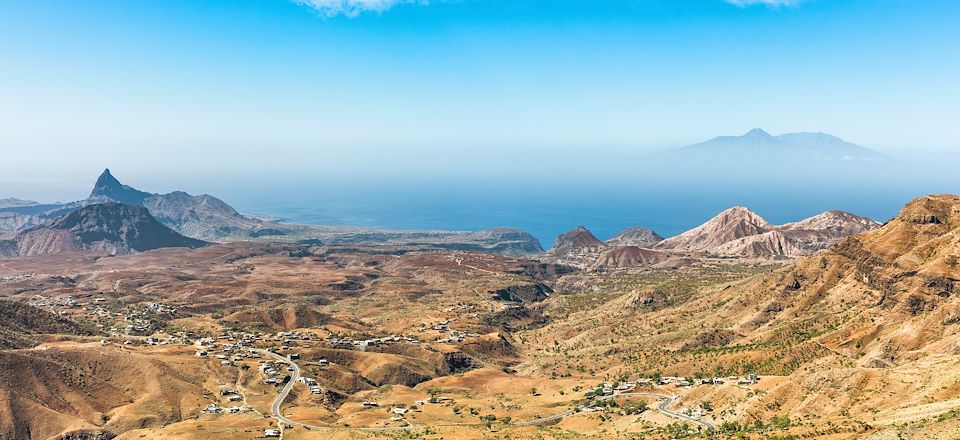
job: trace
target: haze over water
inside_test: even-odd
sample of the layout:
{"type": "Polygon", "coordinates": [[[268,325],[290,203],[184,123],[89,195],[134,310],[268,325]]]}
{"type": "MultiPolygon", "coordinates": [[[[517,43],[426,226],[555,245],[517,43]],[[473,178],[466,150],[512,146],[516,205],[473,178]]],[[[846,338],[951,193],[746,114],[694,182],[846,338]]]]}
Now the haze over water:
{"type": "Polygon", "coordinates": [[[318,182],[289,187],[272,187],[234,193],[228,190],[222,196],[242,212],[262,214],[295,223],[356,226],[398,229],[476,230],[504,226],[520,228],[534,235],[547,249],[559,234],[581,225],[585,226],[601,239],[606,239],[626,228],[636,226],[649,227],[664,236],[675,235],[700,224],[724,209],[738,205],[747,206],[771,222],[777,224],[799,220],[828,210],[839,209],[870,217],[881,222],[893,217],[910,198],[928,193],[960,190],[960,185],[952,185],[896,182],[886,185],[876,183],[865,185],[777,185],[750,189],[729,184],[713,186],[689,185],[670,187],[637,185],[624,187],[593,183],[575,188],[560,183],[533,185],[470,185],[390,184],[376,185],[353,184],[331,185],[318,182]]]}

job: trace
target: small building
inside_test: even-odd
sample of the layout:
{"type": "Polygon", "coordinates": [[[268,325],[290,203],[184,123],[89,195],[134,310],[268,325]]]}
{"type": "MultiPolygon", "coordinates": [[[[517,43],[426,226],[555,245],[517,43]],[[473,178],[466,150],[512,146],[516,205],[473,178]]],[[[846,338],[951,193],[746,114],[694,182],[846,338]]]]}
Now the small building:
{"type": "Polygon", "coordinates": [[[264,432],[264,437],[271,438],[279,438],[281,435],[280,431],[276,429],[266,429],[264,432]]]}

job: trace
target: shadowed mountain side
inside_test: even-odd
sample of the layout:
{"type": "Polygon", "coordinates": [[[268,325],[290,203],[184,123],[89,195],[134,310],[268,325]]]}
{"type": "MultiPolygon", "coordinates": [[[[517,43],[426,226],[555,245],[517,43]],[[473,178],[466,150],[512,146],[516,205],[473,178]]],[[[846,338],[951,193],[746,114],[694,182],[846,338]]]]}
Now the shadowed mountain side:
{"type": "Polygon", "coordinates": [[[19,233],[5,246],[9,251],[12,242],[16,249],[16,255],[26,256],[79,251],[89,251],[113,254],[124,254],[168,247],[181,247],[194,248],[205,246],[205,242],[185,237],[157,222],[145,207],[111,203],[104,203],[83,207],[55,220],[19,233]]]}

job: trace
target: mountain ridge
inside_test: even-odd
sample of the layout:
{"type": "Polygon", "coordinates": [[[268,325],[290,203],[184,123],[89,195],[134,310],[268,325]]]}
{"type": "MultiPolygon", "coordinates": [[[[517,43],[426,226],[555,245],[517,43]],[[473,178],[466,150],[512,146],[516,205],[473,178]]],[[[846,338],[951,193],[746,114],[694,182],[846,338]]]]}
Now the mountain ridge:
{"type": "Polygon", "coordinates": [[[886,156],[873,150],[844,140],[840,137],[821,132],[808,132],[786,133],[774,136],[759,128],[755,128],[742,135],[736,136],[718,136],[703,142],[666,150],[654,156],[664,160],[698,160],[704,163],[727,165],[737,163],[750,163],[755,166],[757,161],[762,159],[767,160],[780,161],[782,165],[792,165],[821,162],[841,162],[884,161],[889,160],[886,156]]]}
{"type": "Polygon", "coordinates": [[[3,247],[9,253],[15,246],[16,254],[11,256],[27,256],[84,251],[100,252],[114,255],[132,253],[168,247],[178,247],[197,248],[208,244],[202,241],[182,236],[158,222],[145,207],[111,202],[85,206],[44,224],[20,232],[3,247]]]}

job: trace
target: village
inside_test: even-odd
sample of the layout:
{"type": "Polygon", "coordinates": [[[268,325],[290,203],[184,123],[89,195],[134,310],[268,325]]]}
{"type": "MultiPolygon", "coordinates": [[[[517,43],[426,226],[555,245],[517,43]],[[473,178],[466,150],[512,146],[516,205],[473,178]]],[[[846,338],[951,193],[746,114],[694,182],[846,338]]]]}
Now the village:
{"type": "MultiPolygon", "coordinates": [[[[147,302],[132,306],[124,306],[105,295],[89,295],[81,297],[70,295],[49,298],[38,295],[28,301],[33,305],[76,318],[81,317],[97,323],[108,336],[102,338],[101,344],[119,344],[126,347],[143,346],[171,346],[189,347],[194,356],[213,360],[221,367],[256,371],[260,386],[277,391],[272,413],[261,413],[248,403],[245,391],[236,385],[223,384],[208,404],[198,409],[200,414],[214,417],[224,414],[255,413],[256,417],[269,417],[277,420],[276,426],[263,432],[264,437],[280,437],[284,430],[299,426],[310,427],[284,418],[281,408],[293,386],[302,387],[305,393],[319,397],[317,405],[326,403],[328,391],[316,377],[301,374],[302,352],[319,349],[361,351],[377,351],[394,344],[428,345],[435,344],[456,344],[481,335],[454,329],[450,319],[423,323],[414,329],[416,335],[400,334],[352,336],[337,334],[324,329],[268,332],[227,328],[215,335],[179,330],[167,334],[167,322],[180,317],[179,307],[159,302],[147,302]]],[[[655,397],[664,400],[657,410],[669,416],[709,426],[707,422],[701,422],[706,410],[696,405],[673,413],[666,406],[678,400],[677,393],[664,390],[688,391],[699,386],[717,386],[729,383],[742,387],[754,386],[761,380],[755,373],[742,376],[691,378],[676,376],[638,377],[584,387],[582,398],[571,401],[569,409],[559,415],[568,415],[598,411],[614,398],[655,397]]],[[[366,400],[359,403],[361,410],[383,412],[383,418],[377,426],[398,428],[414,426],[409,417],[434,404],[456,407],[453,396],[431,395],[427,398],[408,402],[386,402],[366,400]]],[[[304,366],[317,373],[335,365],[330,359],[314,357],[304,366]]],[[[473,312],[475,305],[457,304],[450,312],[473,312]]],[[[540,418],[527,421],[515,421],[519,424],[538,424],[540,418]]],[[[542,418],[546,422],[556,415],[542,418]]]]}

